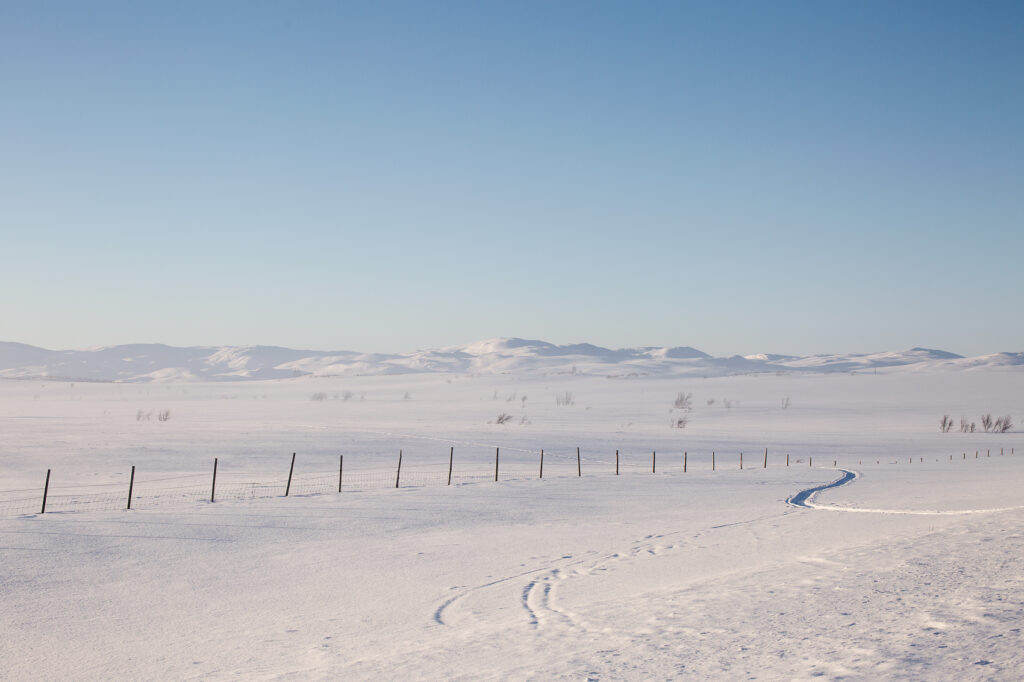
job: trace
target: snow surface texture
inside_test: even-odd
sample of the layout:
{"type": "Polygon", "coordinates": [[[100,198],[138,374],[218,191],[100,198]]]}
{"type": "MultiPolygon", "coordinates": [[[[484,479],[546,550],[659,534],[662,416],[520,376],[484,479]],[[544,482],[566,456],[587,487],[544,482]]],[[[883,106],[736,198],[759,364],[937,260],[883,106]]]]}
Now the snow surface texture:
{"type": "Polygon", "coordinates": [[[242,481],[282,482],[297,451],[296,477],[336,473],[339,453],[355,482],[343,492],[146,507],[125,511],[58,511],[0,518],[0,679],[847,679],[1012,680],[1024,669],[1024,570],[1024,454],[1018,433],[939,433],[940,415],[1023,414],[1020,371],[1001,370],[759,375],[712,378],[425,374],[152,385],[0,380],[0,499],[40,495],[46,468],[54,495],[107,489],[121,501],[134,464],[137,490],[168,486],[180,477],[206,490],[214,456],[225,486],[242,481]],[[856,481],[813,495],[810,510],[785,503],[797,492],[839,479],[839,468],[857,472],[856,481]],[[400,448],[411,482],[397,490],[369,484],[377,474],[391,480],[400,448]],[[457,472],[471,481],[445,486],[450,446],[457,472]],[[501,447],[503,481],[492,483],[495,447],[501,447]],[[688,412],[673,406],[678,392],[693,392],[688,412]],[[545,479],[537,480],[540,449],[545,448],[545,479]],[[682,413],[690,420],[684,429],[670,427],[682,413]]]}
{"type": "Polygon", "coordinates": [[[615,377],[668,374],[700,376],[719,376],[750,372],[845,372],[900,368],[918,371],[972,369],[991,367],[1024,367],[1024,353],[998,353],[969,359],[949,352],[921,348],[870,354],[816,355],[804,357],[768,354],[716,358],[690,347],[621,349],[614,350],[587,344],[556,345],[541,341],[517,339],[493,339],[468,344],[405,354],[375,354],[346,351],[314,351],[262,346],[177,348],[158,344],[124,345],[88,351],[54,351],[11,342],[0,342],[0,377],[29,379],[40,378],[86,381],[176,381],[292,378],[301,375],[348,376],[446,372],[456,373],[579,374],[615,377]]]}

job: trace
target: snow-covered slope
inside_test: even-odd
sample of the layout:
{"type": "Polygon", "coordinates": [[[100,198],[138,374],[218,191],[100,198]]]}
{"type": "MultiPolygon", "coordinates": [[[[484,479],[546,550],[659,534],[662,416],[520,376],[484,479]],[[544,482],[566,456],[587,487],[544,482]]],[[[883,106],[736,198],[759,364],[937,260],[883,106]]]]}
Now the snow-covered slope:
{"type": "Polygon", "coordinates": [[[970,358],[938,350],[919,348],[895,352],[801,356],[773,354],[715,357],[691,347],[653,347],[610,349],[585,343],[558,345],[538,340],[499,338],[403,354],[300,350],[269,346],[213,347],[175,347],[159,344],[135,344],[80,351],[55,351],[18,343],[0,342],[0,378],[51,378],[82,381],[133,381],[279,379],[308,375],[323,376],[383,375],[438,372],[484,374],[582,374],[615,377],[666,375],[720,376],[739,373],[791,371],[810,372],[844,372],[898,368],[956,370],[1024,366],[1024,353],[1001,353],[970,358]]]}

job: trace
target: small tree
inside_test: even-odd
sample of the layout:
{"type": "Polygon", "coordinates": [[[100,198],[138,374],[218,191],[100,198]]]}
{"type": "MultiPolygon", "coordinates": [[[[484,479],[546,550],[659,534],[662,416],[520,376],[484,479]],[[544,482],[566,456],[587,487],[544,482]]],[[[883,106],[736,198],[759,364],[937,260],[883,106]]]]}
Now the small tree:
{"type": "Polygon", "coordinates": [[[1010,414],[996,419],[993,425],[993,431],[997,433],[1004,433],[1008,431],[1013,427],[1012,418],[1010,414]]]}
{"type": "Polygon", "coordinates": [[[556,395],[556,406],[570,406],[574,405],[574,397],[572,393],[567,391],[556,395]]]}
{"type": "Polygon", "coordinates": [[[941,432],[945,433],[950,431],[953,425],[953,421],[948,414],[942,417],[940,421],[940,428],[941,432]]]}
{"type": "Polygon", "coordinates": [[[981,416],[981,423],[983,428],[985,432],[989,432],[993,426],[993,419],[991,414],[986,414],[981,416]]]}

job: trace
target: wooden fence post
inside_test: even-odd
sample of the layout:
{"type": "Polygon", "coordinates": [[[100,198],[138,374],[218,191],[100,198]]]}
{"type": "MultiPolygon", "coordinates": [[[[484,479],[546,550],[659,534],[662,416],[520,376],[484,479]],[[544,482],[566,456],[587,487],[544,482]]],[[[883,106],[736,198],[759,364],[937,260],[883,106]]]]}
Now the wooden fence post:
{"type": "Polygon", "coordinates": [[[498,482],[499,468],[499,448],[496,447],[495,464],[495,481],[498,482]]]}
{"type": "Polygon", "coordinates": [[[135,470],[134,464],[131,469],[130,482],[128,496],[127,505],[127,509],[130,510],[131,508],[131,504],[135,470]]]}
{"type": "Polygon", "coordinates": [[[339,470],[338,489],[338,493],[342,492],[343,468],[343,455],[339,455],[339,470]]]}
{"type": "Polygon", "coordinates": [[[49,468],[47,471],[44,489],[44,493],[42,502],[42,506],[40,514],[45,514],[46,503],[48,494],[48,489],[51,471],[49,468]]]}
{"type": "Polygon", "coordinates": [[[217,469],[218,463],[218,459],[219,458],[215,457],[211,489],[211,496],[210,500],[212,504],[215,500],[215,492],[217,469]]]}
{"type": "Polygon", "coordinates": [[[400,474],[402,459],[402,450],[400,449],[398,464],[396,474],[396,483],[395,485],[396,489],[399,488],[400,478],[400,474]]]}
{"type": "Polygon", "coordinates": [[[578,473],[578,477],[581,477],[581,464],[580,449],[581,448],[577,447],[577,455],[578,473]]]}
{"type": "Polygon", "coordinates": [[[716,467],[715,460],[715,453],[713,450],[712,455],[712,469],[714,472],[716,467]]]}
{"type": "Polygon", "coordinates": [[[542,480],[543,476],[544,450],[542,449],[541,448],[540,455],[540,473],[539,478],[542,480]]]}
{"type": "Polygon", "coordinates": [[[620,475],[619,474],[619,451],[617,448],[616,453],[616,476],[620,475]]]}
{"type": "Polygon", "coordinates": [[[297,453],[293,452],[289,473],[286,489],[285,496],[289,496],[290,491],[290,487],[292,479],[296,454],[297,453]]]}
{"type": "Polygon", "coordinates": [[[813,457],[809,457],[809,467],[813,466],[812,465],[813,459],[813,457]]]}
{"type": "Polygon", "coordinates": [[[684,473],[688,472],[687,471],[687,453],[688,452],[684,451],[684,473]]]}
{"type": "Polygon", "coordinates": [[[789,453],[787,453],[786,458],[786,466],[789,467],[790,465],[790,457],[789,453]]]}
{"type": "Polygon", "coordinates": [[[656,452],[652,450],[652,473],[656,473],[656,452]]]}
{"type": "Polygon", "coordinates": [[[453,466],[453,456],[454,448],[452,445],[450,448],[450,458],[449,465],[448,478],[447,485],[451,485],[452,474],[453,466]]]}
{"type": "Polygon", "coordinates": [[[743,454],[741,451],[740,456],[740,460],[739,467],[742,471],[743,467],[743,454]]]}
{"type": "Polygon", "coordinates": [[[767,469],[767,464],[768,448],[766,448],[764,457],[763,468],[767,469]]]}

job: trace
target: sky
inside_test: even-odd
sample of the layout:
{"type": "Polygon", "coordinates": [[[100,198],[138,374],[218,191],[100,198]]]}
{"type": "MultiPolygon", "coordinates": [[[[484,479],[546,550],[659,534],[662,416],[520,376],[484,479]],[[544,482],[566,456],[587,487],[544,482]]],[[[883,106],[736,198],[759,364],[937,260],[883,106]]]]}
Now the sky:
{"type": "Polygon", "coordinates": [[[400,352],[507,336],[618,347],[691,345],[714,355],[877,351],[927,346],[969,355],[1024,350],[1024,2],[385,2],[50,2],[10,0],[0,4],[0,339],[62,349],[149,342],[183,345],[281,345],[298,348],[400,352]]]}

